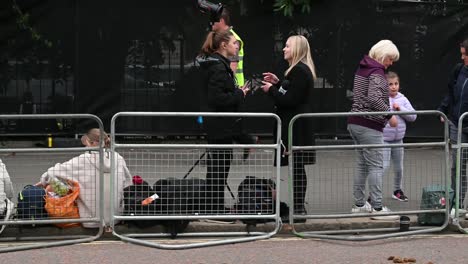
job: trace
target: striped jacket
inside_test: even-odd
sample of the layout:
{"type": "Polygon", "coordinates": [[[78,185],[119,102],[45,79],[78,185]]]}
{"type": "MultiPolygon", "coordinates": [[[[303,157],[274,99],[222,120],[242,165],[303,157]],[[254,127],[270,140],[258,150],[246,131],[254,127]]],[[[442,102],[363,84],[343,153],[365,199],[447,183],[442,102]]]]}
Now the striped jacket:
{"type": "MultiPolygon", "coordinates": [[[[385,69],[383,65],[366,55],[360,62],[359,67],[355,74],[353,92],[353,102],[351,112],[379,112],[390,111],[389,102],[388,83],[385,77],[384,72],[385,69]]],[[[391,115],[386,116],[382,116],[352,116],[348,118],[348,124],[354,124],[370,128],[382,132],[387,122],[391,115]]]]}

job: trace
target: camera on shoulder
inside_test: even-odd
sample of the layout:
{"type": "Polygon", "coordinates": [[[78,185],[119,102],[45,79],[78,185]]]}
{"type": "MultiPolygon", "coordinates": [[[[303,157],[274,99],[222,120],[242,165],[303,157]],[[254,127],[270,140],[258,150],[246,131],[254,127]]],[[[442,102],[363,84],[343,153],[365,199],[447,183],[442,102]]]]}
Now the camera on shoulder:
{"type": "Polygon", "coordinates": [[[215,4],[211,2],[204,0],[198,0],[198,6],[199,10],[203,13],[209,14],[210,18],[210,24],[213,24],[220,21],[221,15],[224,7],[221,3],[215,4]]]}

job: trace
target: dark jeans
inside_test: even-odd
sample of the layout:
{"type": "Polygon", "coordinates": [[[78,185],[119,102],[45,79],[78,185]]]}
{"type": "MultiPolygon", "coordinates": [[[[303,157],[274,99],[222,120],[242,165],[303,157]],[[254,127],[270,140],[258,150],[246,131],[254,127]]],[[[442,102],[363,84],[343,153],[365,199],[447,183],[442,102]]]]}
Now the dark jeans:
{"type": "MultiPolygon", "coordinates": [[[[460,189],[459,204],[460,208],[463,208],[463,202],[465,198],[467,189],[467,172],[466,168],[468,159],[468,149],[462,147],[460,169],[460,189]]],[[[451,154],[452,158],[451,176],[451,187],[455,192],[456,188],[456,170],[457,154],[457,150],[453,149],[451,154]]],[[[449,134],[452,144],[457,144],[457,137],[458,129],[451,121],[449,124],[449,134]]],[[[462,143],[468,143],[468,133],[462,131],[461,138],[462,143]]],[[[452,206],[455,205],[453,201],[452,206]]]]}
{"type": "Polygon", "coordinates": [[[232,149],[212,149],[208,151],[207,162],[206,189],[207,187],[207,206],[206,204],[207,213],[212,213],[221,212],[224,208],[224,192],[227,181],[228,173],[229,175],[231,161],[233,157],[233,153],[232,149]]]}

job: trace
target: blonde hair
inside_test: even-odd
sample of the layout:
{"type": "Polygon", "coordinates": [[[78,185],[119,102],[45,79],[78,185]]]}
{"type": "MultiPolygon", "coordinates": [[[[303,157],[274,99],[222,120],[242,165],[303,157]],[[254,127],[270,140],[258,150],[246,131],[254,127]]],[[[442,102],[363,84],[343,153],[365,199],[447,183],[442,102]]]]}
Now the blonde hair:
{"type": "Polygon", "coordinates": [[[400,81],[399,77],[397,73],[392,71],[389,71],[389,72],[385,74],[387,79],[391,79],[395,78],[399,81],[398,82],[400,81]]]}
{"type": "MultiPolygon", "coordinates": [[[[99,143],[100,139],[100,129],[96,128],[92,128],[85,134],[81,137],[81,141],[83,145],[88,146],[92,146],[93,144],[94,143],[99,143]]],[[[102,132],[104,133],[103,136],[104,141],[102,145],[104,146],[102,147],[109,148],[110,146],[110,138],[106,132],[102,132]]],[[[100,144],[96,145],[98,146],[100,144]]]]}
{"type": "Polygon", "coordinates": [[[314,81],[316,79],[316,75],[314,63],[312,58],[309,44],[307,40],[304,36],[300,35],[295,35],[288,38],[291,42],[291,55],[292,59],[289,68],[286,70],[285,75],[288,75],[292,68],[297,65],[297,63],[301,62],[307,65],[311,71],[313,76],[314,81]]]}
{"type": "Polygon", "coordinates": [[[389,58],[393,61],[395,62],[399,60],[400,54],[396,46],[392,41],[388,40],[381,40],[372,47],[369,51],[369,57],[370,57],[375,60],[382,64],[385,58],[389,58]]]}

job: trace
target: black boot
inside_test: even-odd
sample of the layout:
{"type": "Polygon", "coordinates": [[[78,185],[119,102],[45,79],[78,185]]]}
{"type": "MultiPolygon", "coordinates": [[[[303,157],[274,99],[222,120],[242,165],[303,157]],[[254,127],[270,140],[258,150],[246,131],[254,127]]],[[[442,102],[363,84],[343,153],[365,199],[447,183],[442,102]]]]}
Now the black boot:
{"type": "MultiPolygon", "coordinates": [[[[304,206],[302,205],[300,206],[295,207],[294,212],[295,215],[307,215],[307,212],[304,206]]],[[[306,221],[306,219],[305,218],[301,218],[299,219],[294,219],[294,223],[305,223],[306,221]]]]}

